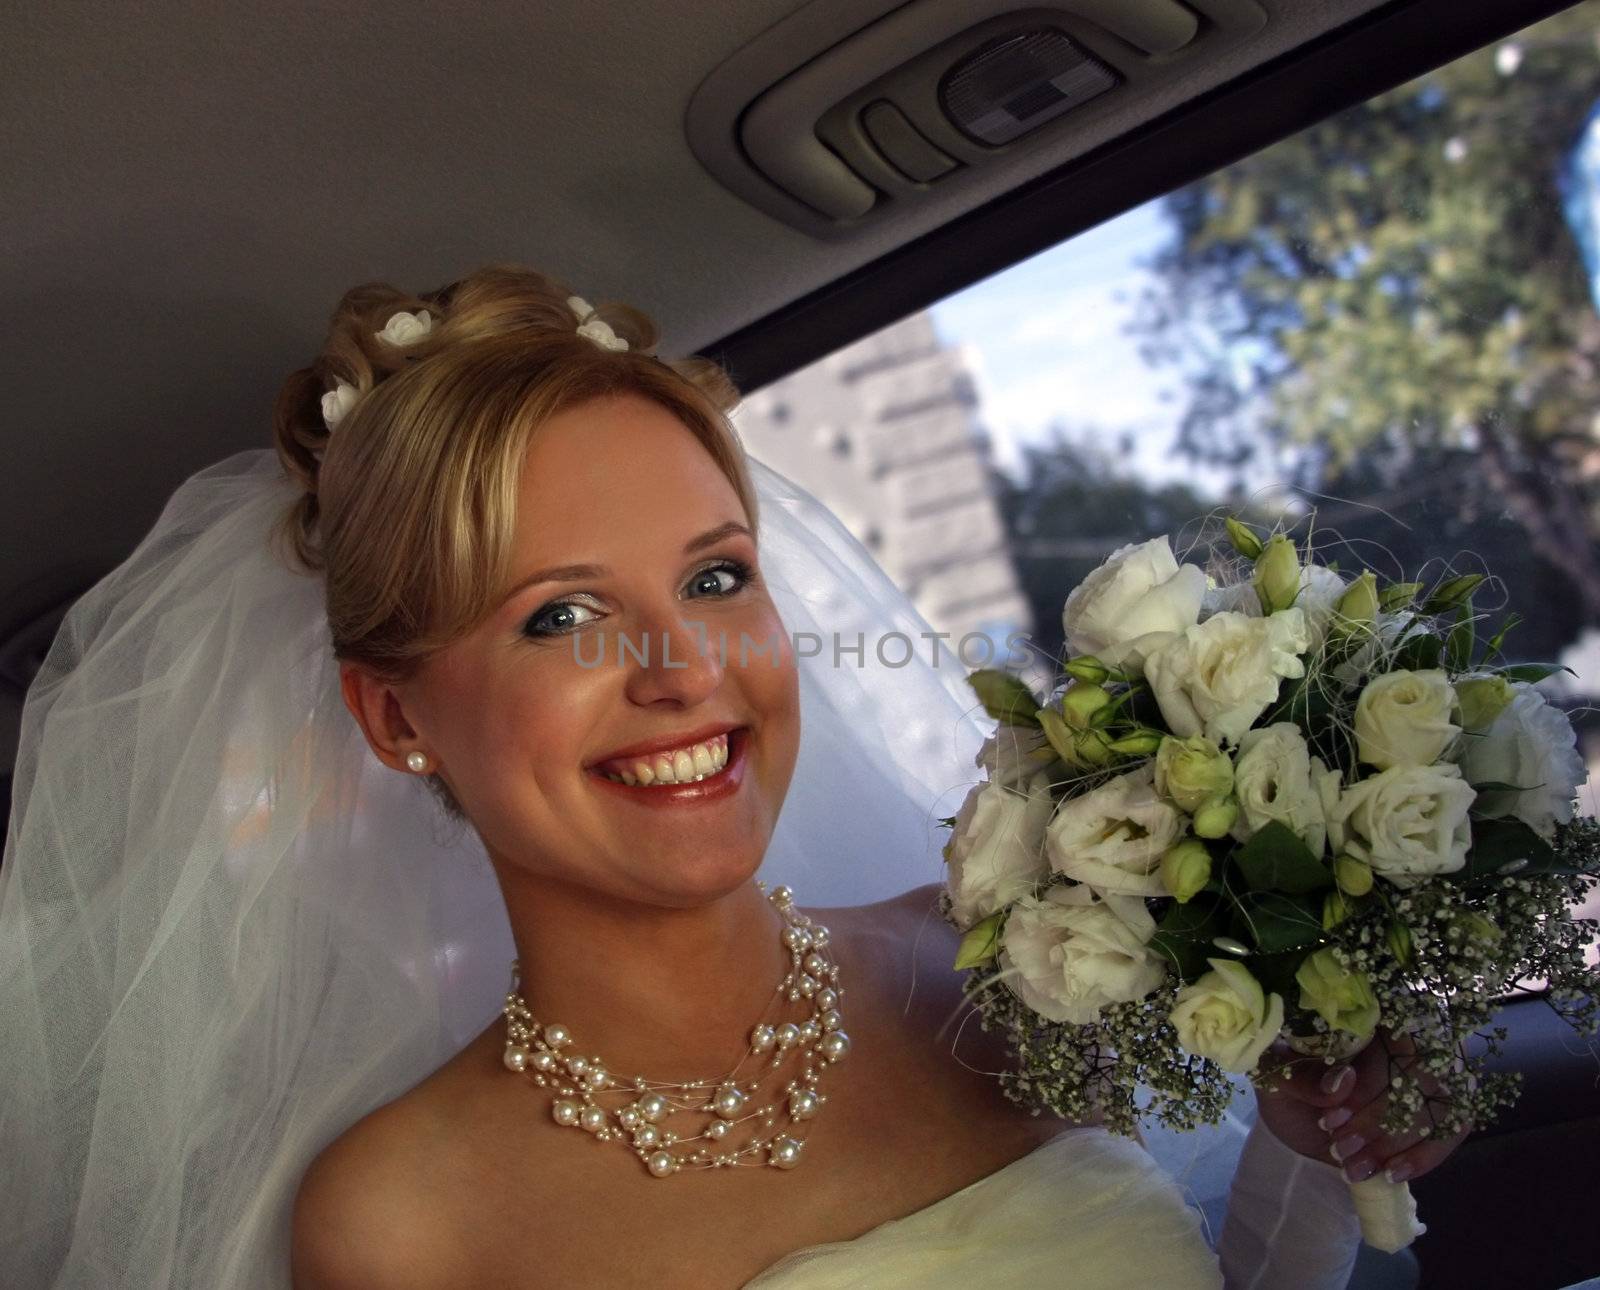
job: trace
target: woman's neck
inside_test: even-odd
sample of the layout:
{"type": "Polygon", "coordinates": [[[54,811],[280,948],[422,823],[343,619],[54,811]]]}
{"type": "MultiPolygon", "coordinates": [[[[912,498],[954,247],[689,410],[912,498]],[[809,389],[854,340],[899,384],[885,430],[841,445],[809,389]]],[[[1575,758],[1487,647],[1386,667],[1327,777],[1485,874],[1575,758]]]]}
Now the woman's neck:
{"type": "Polygon", "coordinates": [[[522,996],[539,1024],[562,1023],[573,1037],[572,1051],[599,1058],[615,1076],[670,1081],[713,1078],[729,1070],[746,1049],[750,1030],[770,1007],[790,959],[781,944],[782,916],[752,880],[710,904],[676,910],[630,901],[515,871],[507,873],[498,865],[519,958],[522,996]]]}

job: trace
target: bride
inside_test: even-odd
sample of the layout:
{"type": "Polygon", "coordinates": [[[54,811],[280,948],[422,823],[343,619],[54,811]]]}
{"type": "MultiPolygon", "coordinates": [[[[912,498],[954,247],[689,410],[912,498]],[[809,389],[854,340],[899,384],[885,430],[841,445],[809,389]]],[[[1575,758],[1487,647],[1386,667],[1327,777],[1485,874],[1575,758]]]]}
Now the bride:
{"type": "Polygon", "coordinates": [[[277,407],[277,452],[236,456],[186,483],[138,551],[72,610],[29,697],[0,893],[1,1281],[8,1285],[427,1287],[448,1285],[722,1287],[1033,1285],[1344,1286],[1355,1231],[1332,1141],[1351,1176],[1398,1164],[1420,1174],[1449,1148],[1373,1132],[1384,1072],[1361,1060],[1323,1085],[1292,1069],[1262,1098],[1215,1256],[1197,1215],[1136,1142],[1026,1112],[999,1093],[1004,1045],[975,1026],[946,1026],[963,1008],[953,932],[936,914],[937,879],[935,801],[970,778],[979,731],[949,653],[868,669],[838,642],[926,626],[827,512],[744,454],[725,417],[736,395],[712,364],[655,359],[650,320],[624,305],[599,310],[525,268],[497,264],[421,297],[373,284],[346,293],[319,358],[287,381],[277,407]]]}

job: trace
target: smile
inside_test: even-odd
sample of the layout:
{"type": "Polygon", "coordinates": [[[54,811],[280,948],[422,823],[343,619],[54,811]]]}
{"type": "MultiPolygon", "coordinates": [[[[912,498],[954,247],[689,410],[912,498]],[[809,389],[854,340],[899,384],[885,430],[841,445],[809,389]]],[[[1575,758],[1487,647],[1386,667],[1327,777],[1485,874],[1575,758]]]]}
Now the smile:
{"type": "Polygon", "coordinates": [[[605,760],[589,767],[589,774],[607,791],[643,805],[693,804],[713,801],[737,792],[743,781],[749,732],[747,726],[738,728],[676,748],[605,760]]]}
{"type": "Polygon", "coordinates": [[[632,786],[665,786],[698,782],[713,776],[726,767],[729,757],[728,735],[724,734],[682,747],[631,758],[619,758],[601,764],[595,768],[608,779],[632,786]]]}

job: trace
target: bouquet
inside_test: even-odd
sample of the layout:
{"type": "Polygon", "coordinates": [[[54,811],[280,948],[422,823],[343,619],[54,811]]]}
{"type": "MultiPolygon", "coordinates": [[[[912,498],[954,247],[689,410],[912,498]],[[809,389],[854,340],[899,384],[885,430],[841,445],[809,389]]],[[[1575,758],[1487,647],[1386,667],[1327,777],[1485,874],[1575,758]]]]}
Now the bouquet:
{"type": "MultiPolygon", "coordinates": [[[[1045,702],[1008,672],[985,668],[968,677],[998,727],[977,758],[986,775],[951,819],[941,911],[963,934],[957,962],[985,1029],[1002,1028],[1018,1059],[1001,1083],[1012,1100],[1132,1134],[1142,1113],[1182,1130],[1223,1117],[1237,1072],[1264,1076],[1263,1055],[1277,1039],[1330,1063],[1351,1057],[1379,1031],[1408,1037],[1415,1054],[1392,1068],[1383,1129],[1447,1136],[1486,1122],[1513,1099],[1518,1077],[1484,1070],[1501,1037],[1492,1020],[1502,998],[1531,980],[1581,1033],[1596,1031],[1599,974],[1584,958],[1596,925],[1568,913],[1600,880],[1600,825],[1574,816],[1574,798],[1586,772],[1569,719],[1534,687],[1557,667],[1509,664],[1502,648],[1514,616],[1491,633],[1473,602],[1485,575],[1396,583],[1314,562],[1282,531],[1267,537],[1232,518],[1209,570],[1176,560],[1167,537],[1119,549],[1066,598],[1064,676],[1045,702]]],[[[1380,1176],[1352,1185],[1366,1241],[1392,1252],[1422,1232],[1408,1187],[1380,1176]]]]}

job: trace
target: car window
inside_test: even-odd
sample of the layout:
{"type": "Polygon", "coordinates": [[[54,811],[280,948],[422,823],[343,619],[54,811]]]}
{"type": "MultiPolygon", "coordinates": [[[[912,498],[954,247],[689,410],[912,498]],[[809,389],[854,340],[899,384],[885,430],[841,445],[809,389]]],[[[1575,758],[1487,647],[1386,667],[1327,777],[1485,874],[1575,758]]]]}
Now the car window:
{"type": "Polygon", "coordinates": [[[749,396],[737,420],[749,450],[827,500],[941,631],[1028,630],[1047,657],[1060,650],[1063,594],[1118,544],[1181,529],[1220,505],[1305,522],[1383,572],[1492,569],[1500,581],[1485,604],[1522,617],[1506,644],[1520,658],[1566,662],[1580,676],[1550,683],[1579,720],[1591,766],[1600,761],[1600,724],[1587,709],[1600,688],[1600,5],[1590,0],[1016,265],[749,396]]]}

